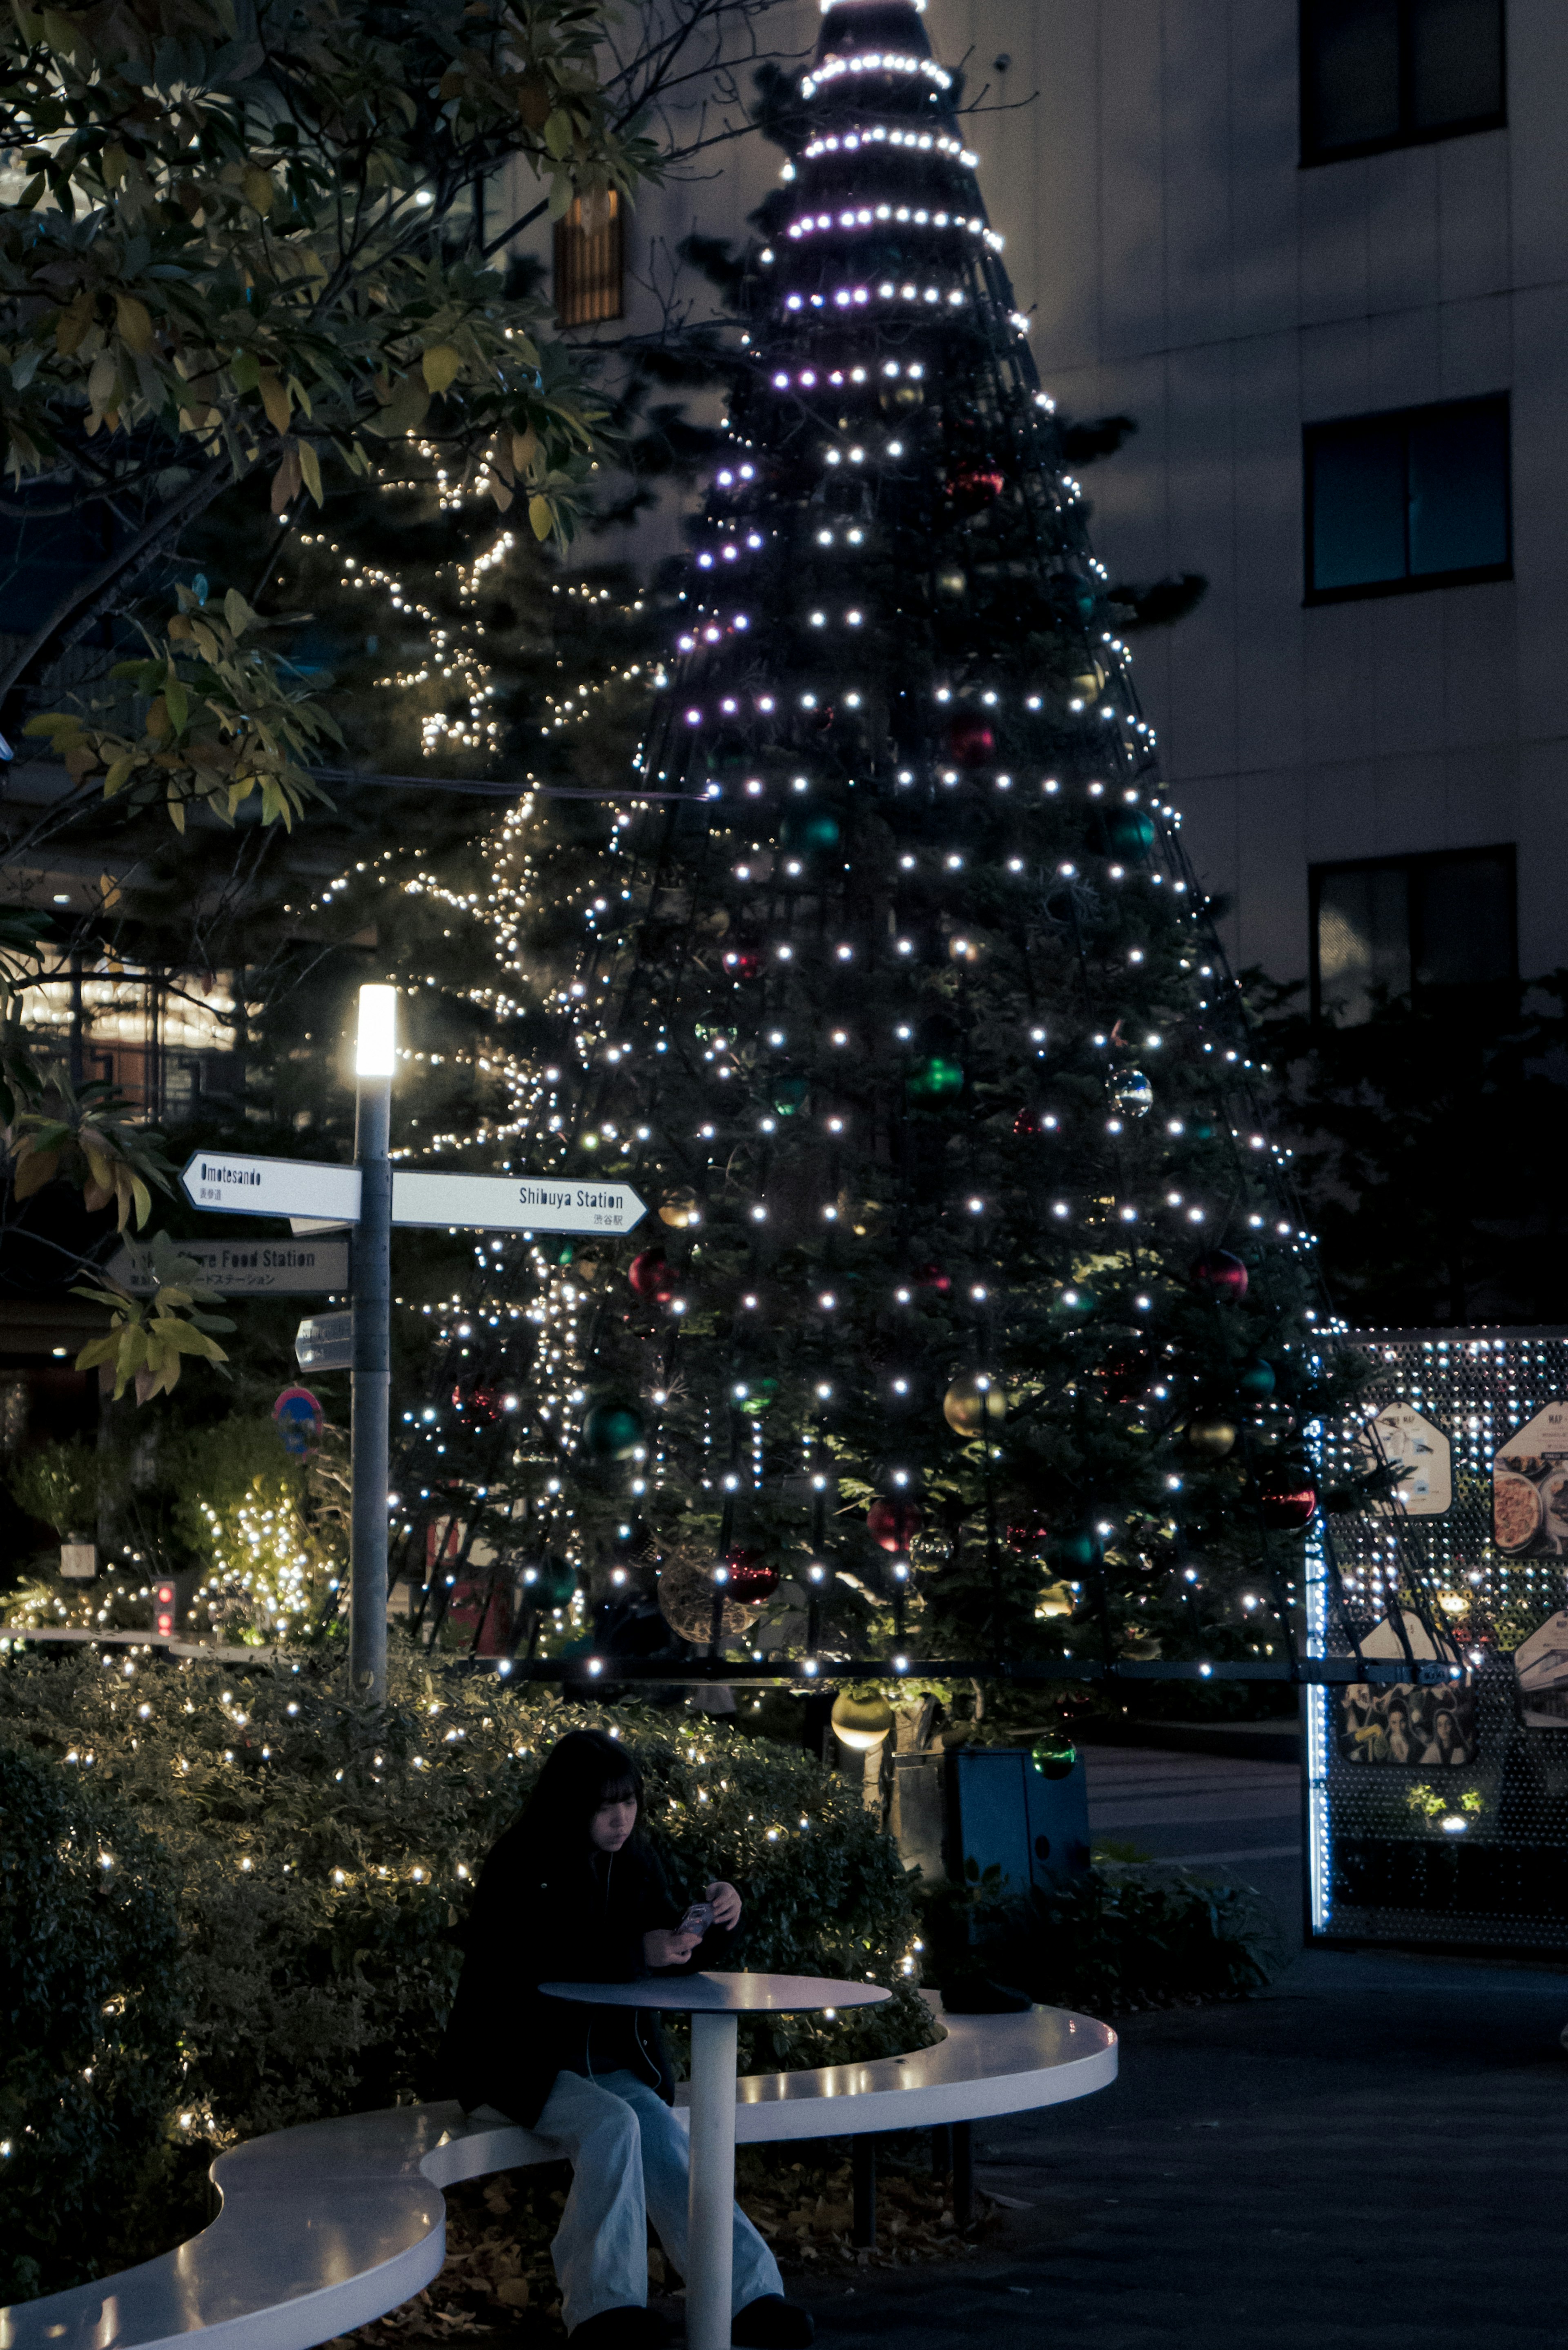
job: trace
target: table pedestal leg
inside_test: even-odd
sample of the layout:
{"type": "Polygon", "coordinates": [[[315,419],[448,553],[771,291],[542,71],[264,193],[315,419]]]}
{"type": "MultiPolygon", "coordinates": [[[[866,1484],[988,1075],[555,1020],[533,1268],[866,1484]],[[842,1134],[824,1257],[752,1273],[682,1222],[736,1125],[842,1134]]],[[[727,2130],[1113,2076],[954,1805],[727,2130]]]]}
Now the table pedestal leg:
{"type": "Polygon", "coordinates": [[[730,2350],[732,2276],[732,2224],[738,2031],[735,2014],[697,2012],[691,2014],[691,2150],[687,2294],[688,2350],[730,2350]]]}

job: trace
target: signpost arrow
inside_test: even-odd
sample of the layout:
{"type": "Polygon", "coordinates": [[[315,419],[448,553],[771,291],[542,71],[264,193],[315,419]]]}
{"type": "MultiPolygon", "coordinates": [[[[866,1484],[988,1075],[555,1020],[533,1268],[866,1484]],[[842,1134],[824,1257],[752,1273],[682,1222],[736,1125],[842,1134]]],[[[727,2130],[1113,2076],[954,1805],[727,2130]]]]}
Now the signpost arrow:
{"type": "MultiPolygon", "coordinates": [[[[577,1179],[396,1170],[392,1179],[392,1222],[401,1226],[545,1232],[619,1236],[631,1231],[647,1213],[646,1204],[628,1184],[577,1179]]],[[[206,1152],[194,1154],[181,1178],[192,1204],[212,1211],[355,1223],[360,1216],[360,1170],[334,1164],[206,1152]]]]}
{"type": "MultiPolygon", "coordinates": [[[[199,1266],[202,1283],[226,1297],[317,1294],[347,1291],[349,1280],[349,1249],[347,1240],[284,1242],[263,1240],[228,1242],[194,1240],[182,1236],[176,1244],[181,1253],[199,1266]]],[[[151,1294],[156,1287],[150,1250],[139,1243],[127,1243],[109,1262],[106,1271],[135,1294],[151,1294]]]]}
{"type": "Polygon", "coordinates": [[[393,1179],[392,1222],[399,1226],[453,1227],[618,1235],[630,1232],[647,1212],[646,1204],[628,1184],[593,1180],[397,1170],[393,1179]]]}
{"type": "Polygon", "coordinates": [[[295,1343],[296,1361],[302,1373],[353,1368],[353,1314],[352,1309],[304,1318],[298,1325],[295,1343]]]}
{"type": "Polygon", "coordinates": [[[215,1152],[196,1152],[183,1170],[180,1180],[192,1206],[225,1213],[307,1217],[355,1223],[359,1218],[361,1175],[358,1167],[215,1152]]]}

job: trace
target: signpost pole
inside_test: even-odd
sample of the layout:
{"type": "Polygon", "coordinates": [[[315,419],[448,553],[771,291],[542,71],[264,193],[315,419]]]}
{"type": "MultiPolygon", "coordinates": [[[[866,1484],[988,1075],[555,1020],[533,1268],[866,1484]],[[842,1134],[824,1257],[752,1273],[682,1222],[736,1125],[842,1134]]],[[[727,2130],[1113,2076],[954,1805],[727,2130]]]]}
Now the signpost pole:
{"type": "Polygon", "coordinates": [[[396,989],[368,984],[359,990],[356,1069],[357,1083],[356,1160],[361,1179],[359,1216],[352,1249],[353,1337],[351,1449],[352,1479],[349,1640],[350,1687],[354,1696],[381,1704],[386,1697],[390,1266],[389,1263],[392,1182],[389,1146],[390,1099],[396,1045],[396,989]]]}

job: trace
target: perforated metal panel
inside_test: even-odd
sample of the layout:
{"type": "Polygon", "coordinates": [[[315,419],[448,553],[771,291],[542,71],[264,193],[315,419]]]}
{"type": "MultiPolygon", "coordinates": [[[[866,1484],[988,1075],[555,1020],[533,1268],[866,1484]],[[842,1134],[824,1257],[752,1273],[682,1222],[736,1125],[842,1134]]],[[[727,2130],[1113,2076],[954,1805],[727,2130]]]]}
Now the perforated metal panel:
{"type": "Polygon", "coordinates": [[[1330,1938],[1568,1950],[1568,1332],[1447,1331],[1350,1334],[1376,1369],[1368,1397],[1354,1418],[1321,1431],[1324,1494],[1375,1459],[1398,1464],[1397,1496],[1375,1508],[1331,1512],[1308,1577],[1307,1653],[1363,1659],[1384,1673],[1403,1659],[1406,1674],[1307,1690],[1308,1853],[1312,1930],[1330,1938]]]}

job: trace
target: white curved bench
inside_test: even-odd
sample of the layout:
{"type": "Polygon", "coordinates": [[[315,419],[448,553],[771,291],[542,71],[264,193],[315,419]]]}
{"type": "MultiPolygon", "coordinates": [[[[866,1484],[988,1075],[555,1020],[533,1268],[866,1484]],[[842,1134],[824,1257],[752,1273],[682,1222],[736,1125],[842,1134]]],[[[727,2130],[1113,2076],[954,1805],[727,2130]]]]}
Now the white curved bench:
{"type": "MultiPolygon", "coordinates": [[[[199,2332],[215,2350],[306,2350],[386,2314],[431,2282],[445,2261],[443,2187],[492,2172],[560,2159],[557,2145],[532,2131],[441,2101],[325,2120],[255,2139],[218,2158],[210,2173],[224,2201],[217,2220],[174,2251],[103,2280],[0,2310],[0,2350],[169,2350],[199,2332]]],[[[1096,2020],[1043,2007],[1004,2017],[944,2017],[948,2037],[936,2046],[903,2056],[790,2074],[742,2077],[738,2085],[736,2141],[751,2144],[948,2126],[1073,2100],[1106,2085],[1116,2076],[1116,2034],[1096,2020]]]]}

